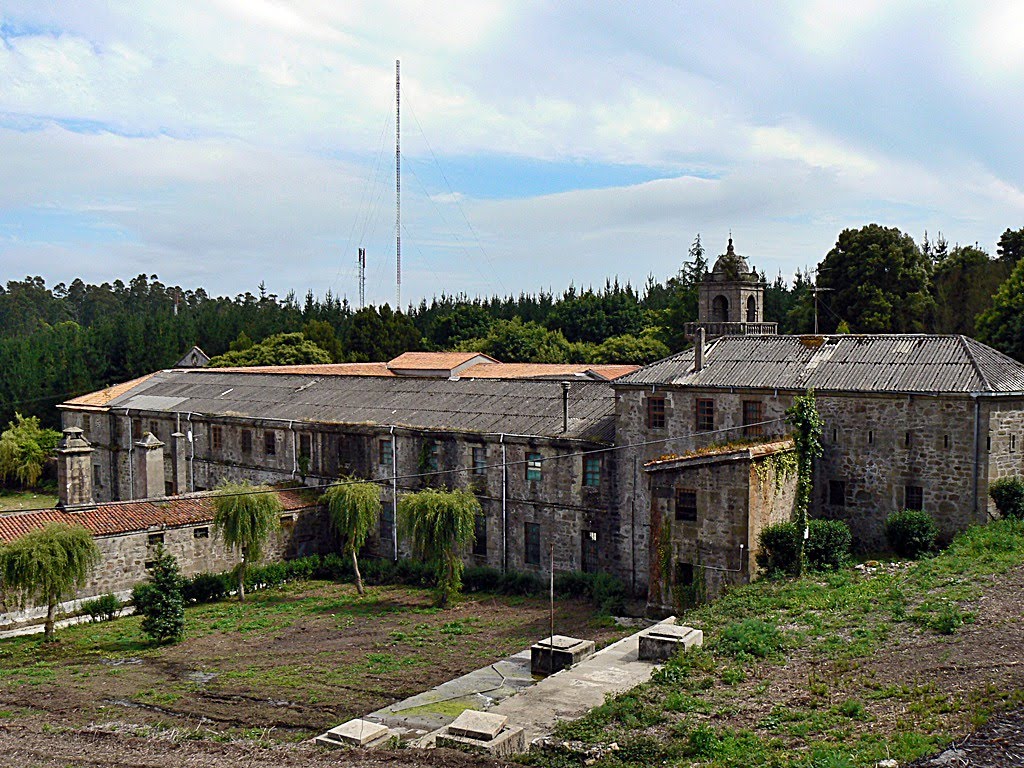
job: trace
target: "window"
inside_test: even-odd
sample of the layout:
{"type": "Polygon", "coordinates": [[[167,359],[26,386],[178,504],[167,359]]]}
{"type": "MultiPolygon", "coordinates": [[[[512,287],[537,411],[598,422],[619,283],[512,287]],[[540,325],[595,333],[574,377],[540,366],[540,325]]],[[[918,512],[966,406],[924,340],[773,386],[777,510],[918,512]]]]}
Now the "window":
{"type": "Polygon", "coordinates": [[[715,427],[714,424],[714,403],[713,399],[701,398],[696,399],[696,431],[713,431],[715,427]]]}
{"type": "Polygon", "coordinates": [[[147,542],[148,546],[156,546],[164,544],[164,533],[153,533],[148,535],[147,542]]]}
{"type": "Polygon", "coordinates": [[[149,432],[155,437],[159,437],[160,430],[159,429],[159,422],[152,419],[149,423],[149,432]]]}
{"type": "Polygon", "coordinates": [[[832,433],[832,443],[837,445],[838,441],[838,430],[835,428],[833,428],[832,433]]]}
{"type": "Polygon", "coordinates": [[[481,446],[472,447],[472,474],[478,477],[482,477],[486,475],[486,467],[487,463],[486,454],[486,448],[481,446]]]}
{"type": "Polygon", "coordinates": [[[223,436],[222,427],[218,426],[210,426],[210,437],[212,449],[218,451],[222,449],[223,445],[223,436]]]}
{"type": "Polygon", "coordinates": [[[269,456],[276,455],[276,432],[270,430],[265,431],[263,436],[264,440],[264,453],[269,456]]]}
{"type": "Polygon", "coordinates": [[[1016,434],[1011,434],[1009,437],[1009,452],[1016,452],[1016,434]]]}
{"type": "Polygon", "coordinates": [[[951,442],[950,435],[946,434],[947,435],[944,435],[943,445],[945,449],[949,449],[951,445],[951,442]]]}
{"type": "Polygon", "coordinates": [[[473,555],[486,557],[487,553],[487,524],[486,515],[482,512],[475,515],[474,528],[474,541],[472,551],[473,555]]]}
{"type": "Polygon", "coordinates": [[[989,435],[988,437],[987,435],[986,445],[986,449],[991,452],[991,435],[989,435]]]}
{"type": "Polygon", "coordinates": [[[911,437],[911,432],[906,430],[904,438],[904,447],[910,447],[912,438],[911,437]]]}
{"type": "Polygon", "coordinates": [[[142,425],[141,421],[133,420],[130,421],[131,427],[131,435],[133,440],[141,440],[142,436],[142,425]]]}
{"type": "Polygon", "coordinates": [[[763,422],[763,403],[760,401],[743,401],[742,407],[743,427],[743,436],[747,438],[754,437],[759,437],[763,435],[763,425],[759,422],[763,422]]]}
{"type": "Polygon", "coordinates": [[[81,427],[84,432],[89,432],[91,428],[91,418],[89,414],[83,414],[82,417],[82,427],[81,427]]]}
{"type": "Polygon", "coordinates": [[[248,454],[252,452],[253,439],[252,430],[248,429],[243,429],[241,432],[241,452],[248,454]]]}
{"type": "Polygon", "coordinates": [[[923,489],[921,486],[905,485],[904,509],[923,510],[923,489]]]}
{"type": "Polygon", "coordinates": [[[421,459],[421,466],[420,471],[424,473],[430,473],[437,472],[439,468],[439,444],[435,441],[428,441],[423,444],[421,459]]]}
{"type": "Polygon", "coordinates": [[[542,457],[540,453],[532,452],[526,452],[526,480],[535,482],[542,480],[542,457]]]}
{"type": "Polygon", "coordinates": [[[169,481],[165,481],[164,485],[165,487],[165,496],[172,496],[174,493],[173,482],[169,481]]]}
{"type": "Polygon", "coordinates": [[[598,532],[585,530],[582,532],[581,551],[581,570],[586,573],[595,573],[599,570],[598,551],[598,532]]]}
{"type": "Polygon", "coordinates": [[[835,506],[846,506],[846,490],[845,481],[829,480],[829,504],[835,506]]]}
{"type": "Polygon", "coordinates": [[[156,561],[150,560],[144,562],[144,566],[145,570],[150,571],[155,567],[156,561]]]}
{"type": "Polygon", "coordinates": [[[312,446],[311,435],[307,434],[299,434],[299,456],[308,460],[311,458],[312,452],[312,446]]]}
{"type": "Polygon", "coordinates": [[[210,531],[209,532],[209,527],[198,527],[193,529],[193,533],[194,539],[208,539],[210,531]]]}
{"type": "Polygon", "coordinates": [[[666,401],[664,396],[655,396],[653,395],[648,397],[646,401],[647,409],[647,427],[651,429],[662,429],[666,428],[666,401]]]}
{"type": "Polygon", "coordinates": [[[677,488],[675,492],[675,519],[681,521],[697,521],[697,495],[695,490],[677,488]]]}
{"type": "Polygon", "coordinates": [[[282,528],[287,528],[294,527],[296,520],[296,513],[288,513],[280,515],[279,519],[279,523],[282,528]]]}
{"type": "Polygon", "coordinates": [[[388,505],[381,510],[379,521],[379,533],[381,541],[381,554],[389,553],[393,553],[394,519],[394,510],[392,506],[388,505]]]}
{"type": "Polygon", "coordinates": [[[692,586],[694,582],[694,565],[690,563],[677,562],[675,570],[675,584],[679,586],[692,586]]]}
{"type": "Polygon", "coordinates": [[[535,565],[540,565],[540,525],[536,523],[524,523],[524,543],[525,547],[524,558],[526,564],[535,565]]]}
{"type": "Polygon", "coordinates": [[[392,438],[383,438],[378,441],[378,463],[383,467],[391,468],[393,465],[393,461],[392,438]]]}
{"type": "Polygon", "coordinates": [[[867,441],[869,445],[873,444],[874,440],[874,434],[872,430],[868,430],[868,436],[867,441]]]}
{"type": "Polygon", "coordinates": [[[103,486],[102,479],[102,466],[96,463],[93,467],[93,486],[97,488],[103,486]]]}
{"type": "Polygon", "coordinates": [[[601,461],[599,457],[589,456],[583,458],[583,485],[587,487],[599,487],[601,478],[601,461]]]}

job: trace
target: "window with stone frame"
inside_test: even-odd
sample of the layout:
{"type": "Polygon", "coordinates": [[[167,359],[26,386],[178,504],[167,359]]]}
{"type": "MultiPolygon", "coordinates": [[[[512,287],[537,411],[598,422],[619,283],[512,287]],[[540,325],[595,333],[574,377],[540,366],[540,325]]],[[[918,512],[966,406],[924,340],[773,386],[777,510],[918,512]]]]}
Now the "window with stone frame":
{"type": "Polygon", "coordinates": [[[1017,448],[1017,434],[1009,434],[1009,452],[1016,452],[1017,448]]]}
{"type": "Polygon", "coordinates": [[[906,485],[904,489],[904,508],[914,510],[924,510],[923,497],[923,487],[915,485],[906,485]]]}
{"type": "Polygon", "coordinates": [[[667,421],[666,418],[666,398],[662,395],[651,395],[646,398],[646,424],[649,429],[665,429],[667,421]]]}
{"type": "Polygon", "coordinates": [[[240,435],[240,446],[243,453],[248,454],[252,452],[253,438],[252,429],[242,429],[240,435]]]}
{"type": "Polygon", "coordinates": [[[677,562],[675,569],[675,585],[684,587],[693,586],[695,578],[695,571],[693,563],[677,562]]]}
{"type": "Polygon", "coordinates": [[[763,421],[763,402],[754,400],[747,400],[742,402],[742,412],[743,438],[754,438],[763,436],[764,432],[763,421]]]}
{"type": "Polygon", "coordinates": [[[585,573],[594,573],[599,572],[598,532],[591,530],[583,530],[581,538],[581,570],[585,573]]]}
{"type": "Polygon", "coordinates": [[[210,442],[212,450],[219,451],[223,448],[223,434],[221,426],[211,425],[210,430],[210,442]]]}
{"type": "Polygon", "coordinates": [[[439,460],[440,448],[439,443],[435,440],[428,440],[423,444],[423,448],[421,472],[428,473],[434,473],[439,471],[439,460]]]}
{"type": "Polygon", "coordinates": [[[695,404],[695,425],[696,431],[701,432],[713,431],[715,429],[714,408],[714,400],[710,398],[697,398],[695,404]]]}
{"type": "Polygon", "coordinates": [[[194,539],[209,539],[210,535],[210,529],[206,526],[201,527],[193,528],[193,533],[194,539]]]}
{"type": "Polygon", "coordinates": [[[846,485],[845,481],[837,480],[830,480],[828,488],[828,503],[833,506],[846,506],[846,485]]]}
{"type": "Polygon", "coordinates": [[[164,533],[152,533],[148,535],[147,542],[147,546],[156,546],[164,544],[164,533]]]}
{"type": "Polygon", "coordinates": [[[487,523],[486,514],[482,511],[476,514],[474,522],[474,539],[472,551],[473,555],[484,557],[487,556],[488,543],[487,538],[487,523]]]}
{"type": "Polygon", "coordinates": [[[141,420],[130,420],[132,440],[141,440],[143,432],[143,429],[141,420]]]}
{"type": "Polygon", "coordinates": [[[299,457],[308,460],[312,458],[312,440],[310,434],[299,434],[299,457]]]}
{"type": "Polygon", "coordinates": [[[524,562],[529,565],[540,565],[540,525],[537,523],[530,523],[528,522],[524,524],[524,562]]]}
{"type": "Polygon", "coordinates": [[[159,438],[160,430],[159,426],[159,422],[155,420],[151,420],[149,423],[149,431],[154,437],[159,438]]]}
{"type": "Polygon", "coordinates": [[[486,476],[487,465],[486,448],[483,446],[473,446],[471,449],[472,475],[478,478],[486,476]]]}
{"type": "Polygon", "coordinates": [[[382,509],[379,518],[379,534],[381,542],[381,554],[393,553],[394,519],[394,508],[390,505],[385,505],[382,509]]]}
{"type": "Polygon", "coordinates": [[[99,464],[94,464],[92,468],[93,474],[93,484],[94,488],[99,488],[103,485],[102,481],[103,477],[102,472],[102,466],[99,464]]]}
{"type": "Polygon", "coordinates": [[[378,464],[383,467],[392,468],[393,462],[392,437],[378,439],[378,464]]]}
{"type": "Polygon", "coordinates": [[[542,480],[542,455],[537,452],[528,452],[525,454],[526,462],[525,477],[527,481],[538,482],[542,480]]]}
{"type": "Polygon", "coordinates": [[[270,456],[276,455],[277,449],[277,436],[275,430],[265,430],[263,434],[264,450],[265,455],[270,456]]]}
{"type": "Polygon", "coordinates": [[[697,519],[697,494],[694,489],[686,488],[675,488],[674,511],[675,520],[695,522],[697,519]]]}
{"type": "Polygon", "coordinates": [[[596,456],[585,456],[583,459],[583,485],[586,487],[599,487],[601,482],[601,459],[596,456]]]}
{"type": "Polygon", "coordinates": [[[84,432],[88,433],[91,428],[91,418],[89,414],[82,414],[82,425],[81,427],[84,432]]]}

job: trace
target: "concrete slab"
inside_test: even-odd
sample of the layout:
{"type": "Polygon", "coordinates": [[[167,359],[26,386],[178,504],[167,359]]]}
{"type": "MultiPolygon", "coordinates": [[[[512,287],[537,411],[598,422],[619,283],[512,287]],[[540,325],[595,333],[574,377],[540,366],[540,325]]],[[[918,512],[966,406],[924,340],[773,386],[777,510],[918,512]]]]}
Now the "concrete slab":
{"type": "Polygon", "coordinates": [[[505,728],[492,739],[484,741],[453,735],[449,728],[436,736],[435,746],[451,748],[470,753],[485,754],[497,757],[505,757],[526,751],[526,743],[524,729],[520,727],[510,728],[505,728]]]}
{"type": "Polygon", "coordinates": [[[666,661],[672,658],[682,651],[701,646],[703,642],[703,632],[691,627],[672,624],[660,624],[640,634],[638,651],[640,660],[651,661],[666,661]]]}
{"type": "Polygon", "coordinates": [[[385,740],[391,733],[387,727],[381,724],[362,719],[353,719],[328,731],[315,739],[316,743],[332,746],[344,745],[358,747],[366,747],[385,740]]]}
{"type": "Polygon", "coordinates": [[[448,734],[456,736],[485,741],[493,740],[506,725],[508,720],[506,716],[471,710],[464,710],[448,727],[448,734]]]}
{"type": "Polygon", "coordinates": [[[593,641],[556,635],[541,640],[531,647],[531,672],[535,675],[549,675],[576,664],[594,653],[595,645],[593,641]]]}

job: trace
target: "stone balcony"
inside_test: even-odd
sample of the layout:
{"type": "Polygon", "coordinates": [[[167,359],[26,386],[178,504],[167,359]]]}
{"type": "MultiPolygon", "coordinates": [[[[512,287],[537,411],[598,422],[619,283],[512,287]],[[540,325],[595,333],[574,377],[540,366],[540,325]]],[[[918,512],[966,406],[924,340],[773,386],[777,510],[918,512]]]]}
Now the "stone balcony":
{"type": "Polygon", "coordinates": [[[778,331],[777,323],[771,322],[692,322],[685,324],[684,329],[686,335],[691,338],[695,336],[698,329],[704,327],[707,339],[725,336],[768,335],[776,335],[778,331]]]}

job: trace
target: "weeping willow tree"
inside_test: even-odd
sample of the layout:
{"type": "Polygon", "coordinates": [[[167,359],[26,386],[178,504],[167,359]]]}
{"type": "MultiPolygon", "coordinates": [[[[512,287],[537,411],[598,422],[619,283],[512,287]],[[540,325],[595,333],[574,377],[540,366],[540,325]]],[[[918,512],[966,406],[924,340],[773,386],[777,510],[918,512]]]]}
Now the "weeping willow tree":
{"type": "Polygon", "coordinates": [[[239,601],[244,602],[244,586],[247,569],[250,564],[257,564],[263,559],[265,546],[270,535],[278,528],[283,507],[276,493],[266,486],[255,486],[246,481],[238,483],[223,482],[215,492],[213,498],[215,510],[213,525],[228,547],[239,550],[242,559],[236,568],[239,601]]]}
{"type": "Polygon", "coordinates": [[[452,597],[461,591],[461,578],[463,570],[462,551],[474,541],[476,515],[481,512],[479,502],[471,492],[460,489],[449,491],[427,489],[404,497],[398,503],[399,530],[411,543],[414,555],[431,564],[436,576],[439,607],[446,607],[452,597]]]}
{"type": "Polygon", "coordinates": [[[326,505],[332,523],[342,542],[342,550],[352,557],[358,595],[365,594],[357,556],[377,522],[382,508],[379,488],[375,483],[359,481],[351,477],[341,477],[340,484],[331,486],[321,497],[321,503],[326,505]]]}
{"type": "Polygon", "coordinates": [[[25,534],[0,551],[0,581],[5,591],[17,592],[22,608],[31,600],[48,605],[43,637],[48,641],[53,639],[56,608],[62,599],[71,597],[83,586],[100,559],[100,553],[90,533],[83,527],[54,522],[25,534]]]}

